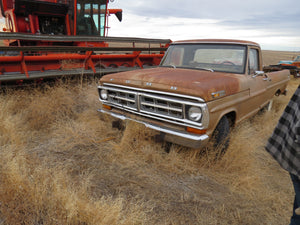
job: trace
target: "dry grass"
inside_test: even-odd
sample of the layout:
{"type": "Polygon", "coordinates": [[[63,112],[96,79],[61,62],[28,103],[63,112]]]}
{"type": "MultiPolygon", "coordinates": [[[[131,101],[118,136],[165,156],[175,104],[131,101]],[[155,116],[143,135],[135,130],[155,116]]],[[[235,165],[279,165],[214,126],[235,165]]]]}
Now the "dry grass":
{"type": "Polygon", "coordinates": [[[292,186],[288,174],[264,151],[264,146],[291,95],[299,84],[299,80],[292,80],[289,85],[289,96],[275,98],[273,109],[244,122],[234,130],[230,147],[222,159],[216,162],[209,153],[199,156],[199,151],[172,145],[170,153],[166,153],[161,145],[152,141],[152,131],[134,123],[127,123],[123,132],[111,128],[111,119],[98,113],[96,109],[100,107],[95,84],[78,85],[69,83],[59,84],[53,87],[38,88],[27,90],[8,91],[1,95],[0,102],[2,109],[0,113],[0,224],[142,224],[250,224],[280,225],[288,223],[292,208],[293,194],[292,186]]]}

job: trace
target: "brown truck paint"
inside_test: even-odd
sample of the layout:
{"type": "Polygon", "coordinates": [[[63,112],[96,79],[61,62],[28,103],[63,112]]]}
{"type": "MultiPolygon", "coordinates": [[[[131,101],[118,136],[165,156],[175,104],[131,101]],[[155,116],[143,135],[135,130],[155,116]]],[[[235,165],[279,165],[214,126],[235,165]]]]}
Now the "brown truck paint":
{"type": "Polygon", "coordinates": [[[126,82],[134,87],[157,90],[162,90],[180,94],[184,94],[194,96],[200,96],[206,101],[210,101],[213,99],[211,93],[217,90],[224,90],[229,95],[236,93],[238,90],[239,85],[239,80],[234,76],[229,76],[223,73],[215,73],[204,71],[199,72],[199,71],[192,70],[167,68],[157,67],[159,68],[147,69],[145,72],[140,70],[135,71],[123,72],[121,77],[119,74],[113,74],[108,76],[104,76],[101,80],[102,84],[107,82],[122,85],[126,82]],[[213,78],[215,82],[211,82],[213,78]],[[171,87],[177,87],[175,88],[171,89],[171,87]],[[151,86],[149,85],[151,82],[151,86]]]}
{"type": "Polygon", "coordinates": [[[252,116],[269,103],[274,95],[284,93],[289,79],[289,70],[266,73],[262,72],[262,60],[260,47],[257,43],[245,41],[233,40],[204,39],[202,40],[179,41],[171,44],[158,68],[131,71],[108,75],[101,78],[98,88],[101,103],[106,106],[99,110],[122,120],[127,119],[133,120],[153,129],[160,131],[164,140],[195,148],[203,147],[212,136],[215,130],[221,128],[219,123],[223,117],[233,126],[243,120],[252,116]]]}

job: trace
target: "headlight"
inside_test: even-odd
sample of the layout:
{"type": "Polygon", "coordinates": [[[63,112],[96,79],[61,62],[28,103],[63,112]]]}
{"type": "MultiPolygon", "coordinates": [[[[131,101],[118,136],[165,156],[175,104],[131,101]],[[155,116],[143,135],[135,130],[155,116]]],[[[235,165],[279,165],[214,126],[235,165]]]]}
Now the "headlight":
{"type": "Polygon", "coordinates": [[[188,110],[188,119],[196,122],[200,120],[202,116],[202,112],[201,108],[195,106],[191,106],[188,110]]]}
{"type": "Polygon", "coordinates": [[[107,90],[103,89],[100,91],[100,95],[101,99],[106,100],[108,99],[108,94],[107,90]]]}

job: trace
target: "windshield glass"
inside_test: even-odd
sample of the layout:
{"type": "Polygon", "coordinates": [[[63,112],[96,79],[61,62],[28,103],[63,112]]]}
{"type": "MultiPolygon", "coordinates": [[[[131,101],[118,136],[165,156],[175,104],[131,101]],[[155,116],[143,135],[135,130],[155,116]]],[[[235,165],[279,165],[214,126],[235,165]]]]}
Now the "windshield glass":
{"type": "Polygon", "coordinates": [[[245,71],[245,66],[246,46],[237,45],[219,44],[179,44],[175,45],[171,45],[165,55],[160,65],[160,66],[164,66],[180,68],[199,69],[214,71],[219,71],[233,73],[238,73],[243,74],[245,71]]]}

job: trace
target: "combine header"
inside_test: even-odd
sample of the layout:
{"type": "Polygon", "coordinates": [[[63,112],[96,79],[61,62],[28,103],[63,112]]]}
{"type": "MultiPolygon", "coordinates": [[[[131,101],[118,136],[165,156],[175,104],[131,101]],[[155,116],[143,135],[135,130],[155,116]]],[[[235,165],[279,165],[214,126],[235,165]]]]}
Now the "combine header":
{"type": "Polygon", "coordinates": [[[108,29],[108,18],[113,13],[121,22],[122,18],[122,9],[108,9],[108,0],[0,0],[0,32],[0,82],[5,82],[16,81],[21,82],[26,80],[41,79],[52,77],[84,74],[85,75],[100,75],[134,69],[158,65],[166,49],[171,41],[167,39],[128,38],[120,37],[107,37],[108,29]]]}

